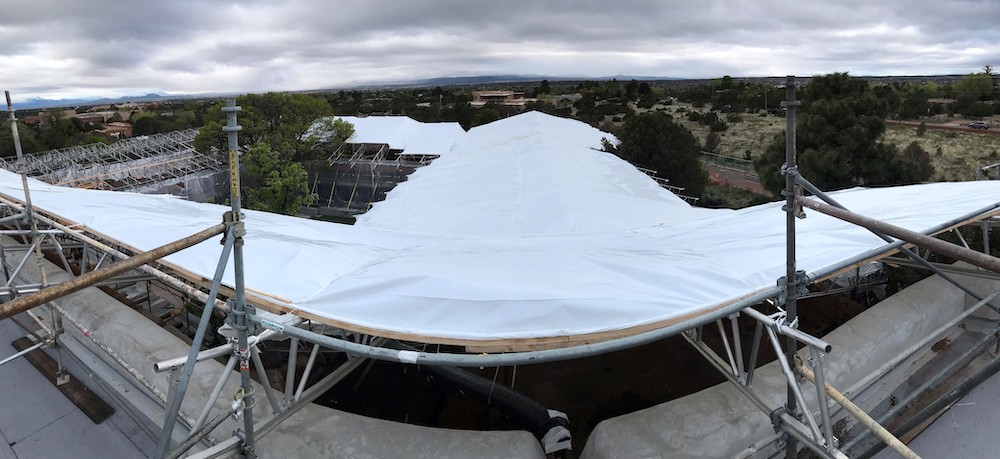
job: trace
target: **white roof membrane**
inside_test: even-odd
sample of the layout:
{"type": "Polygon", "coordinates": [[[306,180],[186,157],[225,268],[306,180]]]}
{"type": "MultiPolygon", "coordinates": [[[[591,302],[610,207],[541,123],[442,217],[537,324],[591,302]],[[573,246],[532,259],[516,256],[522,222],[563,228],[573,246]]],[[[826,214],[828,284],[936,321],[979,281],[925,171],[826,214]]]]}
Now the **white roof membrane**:
{"type": "MultiPolygon", "coordinates": [[[[387,144],[391,149],[401,150],[408,155],[443,155],[448,153],[459,138],[465,134],[465,130],[456,122],[427,123],[420,122],[406,116],[335,116],[330,118],[342,120],[352,124],[355,132],[351,137],[347,139],[347,143],[356,143],[387,144]]],[[[308,134],[323,137],[324,133],[316,132],[320,125],[318,120],[310,129],[308,134]]]]}
{"type": "MultiPolygon", "coordinates": [[[[504,342],[544,338],[589,339],[598,332],[630,333],[630,329],[688,320],[741,297],[772,287],[785,270],[785,215],[779,202],[733,211],[692,208],[648,184],[650,180],[614,157],[590,149],[599,147],[598,134],[556,128],[566,120],[548,120],[530,115],[530,123],[503,122],[470,131],[455,151],[456,163],[443,156],[392,193],[359,227],[246,210],[245,280],[252,292],[265,292],[276,303],[339,326],[433,342],[504,342]],[[496,168],[459,174],[462,156],[478,154],[497,159],[496,168]],[[435,174],[450,178],[455,193],[436,185],[435,174]],[[437,195],[465,204],[433,206],[437,195]],[[404,221],[405,202],[412,202],[412,215],[404,221]],[[426,200],[410,198],[424,190],[426,200]]],[[[190,202],[168,196],[62,188],[31,180],[34,205],[142,251],[185,237],[220,221],[227,207],[190,202]]],[[[1000,181],[982,181],[840,191],[833,195],[851,210],[918,232],[1000,202],[1000,181]]],[[[856,255],[885,244],[868,231],[807,209],[808,218],[797,221],[798,264],[808,272],[839,266],[856,255]]],[[[165,261],[205,278],[211,278],[222,246],[214,239],[168,257],[165,261]]],[[[0,193],[22,198],[19,176],[0,171],[0,193]]],[[[224,282],[233,285],[231,267],[224,282]]]]}
{"type": "Polygon", "coordinates": [[[462,235],[518,235],[576,233],[645,227],[680,219],[718,213],[705,209],[694,209],[631,165],[611,154],[601,151],[602,139],[618,142],[614,136],[579,122],[533,111],[472,129],[454,145],[451,153],[418,170],[387,194],[387,198],[357,219],[357,225],[394,231],[462,235]]]}

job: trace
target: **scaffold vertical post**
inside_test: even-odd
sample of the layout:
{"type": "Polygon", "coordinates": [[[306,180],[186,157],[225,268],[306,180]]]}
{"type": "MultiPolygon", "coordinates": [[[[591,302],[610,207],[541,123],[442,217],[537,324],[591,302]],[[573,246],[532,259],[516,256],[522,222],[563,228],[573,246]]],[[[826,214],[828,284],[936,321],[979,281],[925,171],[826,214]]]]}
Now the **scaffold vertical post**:
{"type": "Polygon", "coordinates": [[[243,456],[249,458],[255,457],[254,448],[253,389],[250,371],[251,354],[248,343],[249,325],[246,306],[243,250],[245,230],[243,224],[241,212],[238,133],[242,128],[237,123],[237,114],[241,109],[234,100],[228,100],[222,110],[227,113],[227,124],[222,130],[227,133],[228,139],[230,195],[235,238],[233,252],[235,295],[235,303],[231,311],[235,328],[238,332],[237,343],[237,353],[239,372],[241,376],[241,390],[244,426],[243,439],[243,456]]]}
{"type": "MultiPolygon", "coordinates": [[[[9,91],[5,91],[5,95],[11,132],[18,164],[18,170],[21,180],[25,200],[24,213],[30,226],[32,243],[37,264],[42,288],[47,287],[47,278],[41,246],[42,242],[38,230],[38,225],[33,210],[31,197],[26,173],[23,168],[24,157],[20,140],[16,117],[9,91]]],[[[63,366],[61,351],[58,345],[58,336],[62,331],[62,318],[55,309],[50,306],[49,311],[52,324],[52,332],[50,338],[52,347],[56,349],[57,361],[57,367],[56,380],[58,386],[69,382],[68,375],[63,366]]],[[[12,279],[7,279],[9,284],[12,279]]]]}
{"type": "MultiPolygon", "coordinates": [[[[795,76],[786,76],[786,100],[782,103],[786,108],[786,146],[785,163],[781,171],[785,177],[785,188],[782,193],[786,199],[785,209],[786,215],[786,273],[785,294],[786,324],[794,328],[797,317],[797,291],[799,282],[796,263],[796,220],[801,214],[801,209],[797,204],[796,177],[798,175],[796,159],[796,108],[798,104],[796,100],[795,76]]],[[[792,385],[788,384],[786,410],[793,415],[796,411],[796,401],[792,385]]],[[[788,361],[794,361],[797,346],[794,337],[788,336],[785,350],[788,361]]],[[[786,447],[786,458],[791,459],[797,456],[797,445],[793,438],[789,437],[786,447]]]]}

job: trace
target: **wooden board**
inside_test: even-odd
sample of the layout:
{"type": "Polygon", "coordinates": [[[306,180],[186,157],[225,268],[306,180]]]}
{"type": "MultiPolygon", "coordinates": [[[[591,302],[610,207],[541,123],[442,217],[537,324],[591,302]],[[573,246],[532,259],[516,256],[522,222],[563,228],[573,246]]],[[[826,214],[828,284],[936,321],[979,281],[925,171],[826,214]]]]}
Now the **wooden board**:
{"type": "MultiPolygon", "coordinates": [[[[69,382],[58,386],[56,382],[58,363],[41,349],[36,349],[23,356],[51,383],[92,420],[96,424],[100,424],[115,413],[115,409],[91,391],[75,377],[70,377],[69,382]]],[[[36,343],[27,338],[21,338],[11,343],[19,351],[29,348],[36,343]]]]}

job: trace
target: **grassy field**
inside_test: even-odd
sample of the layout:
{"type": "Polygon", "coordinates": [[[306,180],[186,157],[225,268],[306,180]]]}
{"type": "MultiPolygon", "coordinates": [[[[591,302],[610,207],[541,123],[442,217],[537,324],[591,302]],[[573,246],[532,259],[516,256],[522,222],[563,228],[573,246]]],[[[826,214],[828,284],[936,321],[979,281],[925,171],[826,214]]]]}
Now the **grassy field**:
{"type": "Polygon", "coordinates": [[[917,137],[915,128],[907,126],[889,125],[884,138],[886,142],[894,143],[903,148],[915,141],[930,154],[931,161],[936,171],[931,181],[958,181],[975,180],[977,176],[976,172],[979,167],[1000,162],[1000,136],[928,129],[923,137],[917,137]]]}
{"type": "MultiPolygon", "coordinates": [[[[720,132],[721,142],[717,153],[735,158],[744,159],[747,151],[753,158],[762,151],[775,135],[779,134],[785,127],[785,118],[777,116],[768,116],[762,117],[758,115],[745,113],[734,115],[740,117],[738,122],[726,122],[730,126],[727,130],[720,132]]],[[[677,104],[670,106],[663,107],[663,111],[672,115],[676,121],[688,128],[703,144],[709,133],[709,128],[697,122],[689,121],[687,117],[688,113],[693,110],[707,113],[707,109],[694,108],[687,104],[677,104]]],[[[726,120],[726,115],[722,114],[722,119],[726,120]]]]}
{"type": "MultiPolygon", "coordinates": [[[[1000,163],[1000,136],[974,133],[928,129],[924,136],[918,138],[915,127],[888,124],[884,142],[894,143],[901,149],[915,141],[929,153],[936,172],[931,181],[955,181],[976,180],[976,170],[983,165],[1000,163]]],[[[785,118],[778,116],[761,116],[741,113],[739,122],[727,122],[729,129],[720,133],[721,142],[717,154],[743,159],[748,151],[753,158],[765,149],[769,142],[785,128],[785,118]]],[[[688,104],[677,104],[669,106],[654,107],[674,116],[674,120],[689,128],[703,143],[709,132],[709,127],[687,120],[687,112],[694,110],[704,112],[708,109],[693,108],[688,104]]],[[[946,123],[966,126],[970,120],[941,118],[929,120],[927,124],[946,123]]],[[[993,126],[1000,126],[1000,118],[996,117],[992,120],[993,126]]],[[[727,115],[720,115],[724,120],[727,115]]]]}

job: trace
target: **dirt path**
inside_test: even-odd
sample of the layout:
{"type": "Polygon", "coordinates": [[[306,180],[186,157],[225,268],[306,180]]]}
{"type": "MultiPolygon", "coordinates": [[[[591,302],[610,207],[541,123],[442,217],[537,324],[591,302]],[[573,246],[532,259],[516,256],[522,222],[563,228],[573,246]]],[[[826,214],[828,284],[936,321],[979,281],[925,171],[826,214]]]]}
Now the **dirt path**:
{"type": "Polygon", "coordinates": [[[722,185],[730,185],[739,188],[745,189],[755,193],[766,195],[771,195],[760,183],[758,178],[731,170],[718,167],[713,165],[705,164],[705,168],[709,173],[709,179],[711,183],[722,185]]]}

